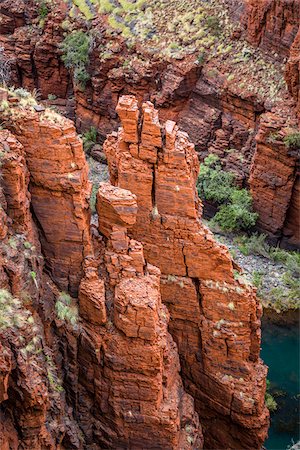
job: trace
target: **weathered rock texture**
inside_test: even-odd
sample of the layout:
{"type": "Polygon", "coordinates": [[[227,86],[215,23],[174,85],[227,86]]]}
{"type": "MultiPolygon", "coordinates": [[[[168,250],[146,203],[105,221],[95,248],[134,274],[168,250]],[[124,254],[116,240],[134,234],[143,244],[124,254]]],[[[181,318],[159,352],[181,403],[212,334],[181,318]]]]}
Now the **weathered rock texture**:
{"type": "Polygon", "coordinates": [[[298,167],[298,169],[293,189],[291,199],[288,211],[286,217],[285,223],[283,231],[284,237],[289,245],[294,245],[296,249],[300,240],[300,228],[299,224],[300,212],[300,172],[298,167]]]}
{"type": "MultiPolygon", "coordinates": [[[[115,110],[119,96],[125,93],[135,95],[140,102],[150,100],[159,108],[161,120],[176,120],[180,128],[187,132],[194,143],[201,160],[210,152],[216,154],[221,158],[224,169],[233,172],[239,185],[248,186],[250,170],[256,146],[255,139],[262,113],[271,111],[277,101],[273,91],[282,84],[281,95],[285,102],[287,94],[283,85],[283,76],[274,81],[274,67],[280,74],[283,65],[289,57],[286,67],[285,76],[288,88],[294,99],[299,114],[299,39],[296,35],[299,28],[300,14],[298,0],[224,0],[224,8],[228,9],[233,31],[232,41],[246,38],[258,50],[250,49],[253,54],[248,61],[227,66],[226,58],[215,59],[203,64],[195,64],[195,55],[187,55],[184,60],[165,61],[147,53],[147,46],[140,45],[134,50],[130,50],[120,36],[105,38],[105,19],[100,16],[93,21],[95,45],[89,57],[88,71],[91,77],[84,91],[74,84],[71,76],[62,63],[60,46],[65,32],[64,26],[71,20],[66,14],[66,4],[60,0],[55,0],[54,10],[48,14],[42,30],[38,25],[37,10],[34,0],[11,2],[6,0],[0,4],[1,23],[3,27],[0,43],[5,49],[5,55],[11,62],[11,84],[24,86],[29,89],[38,88],[43,99],[47,99],[49,94],[59,97],[51,102],[69,117],[76,118],[77,129],[84,131],[94,125],[103,139],[120,125],[115,110]],[[235,73],[235,67],[249,65],[245,73],[235,73]],[[103,58],[103,49],[112,48],[110,59],[103,58]],[[256,71],[256,92],[247,89],[253,82],[256,71]],[[262,50],[265,60],[257,63],[256,57],[262,50]],[[265,71],[265,61],[274,65],[265,71]],[[130,69],[124,69],[130,60],[130,69]]],[[[88,29],[81,19],[72,19],[70,27],[88,29]]],[[[283,227],[277,237],[283,238],[283,227]]],[[[237,53],[243,54],[244,49],[238,48],[237,53]]],[[[289,115],[294,115],[292,104],[289,115]]],[[[246,52],[249,46],[244,40],[246,52]]]]}
{"type": "MultiPolygon", "coordinates": [[[[20,108],[18,98],[8,96],[10,106],[0,119],[12,129],[0,132],[2,176],[0,194],[1,204],[0,217],[0,449],[23,448],[27,450],[90,449],[203,449],[203,438],[193,398],[185,392],[181,378],[177,347],[168,331],[169,313],[161,302],[160,285],[160,270],[145,261],[142,244],[128,237],[128,230],[135,224],[138,209],[135,194],[103,183],[98,193],[99,233],[93,227],[93,245],[90,231],[89,216],[86,200],[89,194],[86,166],[82,145],[69,121],[48,111],[34,112],[31,106],[20,108]],[[61,289],[76,293],[79,285],[78,305],[80,317],[77,323],[70,322],[58,314],[57,303],[68,296],[61,289]],[[66,272],[69,283],[65,284],[66,272]]],[[[77,300],[69,298],[74,310],[77,300]]]]}
{"type": "MultiPolygon", "coordinates": [[[[261,230],[265,230],[276,239],[281,234],[284,224],[292,195],[296,177],[298,152],[291,152],[283,141],[284,139],[292,129],[287,126],[287,121],[276,114],[269,113],[262,116],[259,131],[257,135],[257,148],[253,159],[249,181],[250,188],[252,195],[254,208],[259,213],[258,224],[261,230]]],[[[290,214],[294,219],[294,227],[299,229],[299,217],[297,214],[297,201],[294,197],[293,203],[290,207],[290,214]]],[[[298,232],[293,233],[291,228],[289,235],[294,237],[294,244],[297,240],[298,232]]]]}
{"type": "Polygon", "coordinates": [[[246,10],[247,32],[249,42],[257,46],[259,45],[267,51],[273,52],[282,56],[288,56],[291,45],[299,28],[300,18],[300,3],[296,0],[246,0],[246,10]]]}
{"type": "MultiPolygon", "coordinates": [[[[44,337],[44,328],[37,313],[39,297],[44,295],[42,279],[43,263],[37,230],[30,212],[30,195],[28,189],[29,177],[24,148],[8,130],[2,130],[0,134],[1,162],[1,182],[0,197],[1,201],[0,250],[0,369],[0,449],[16,449],[21,447],[27,449],[56,449],[54,436],[47,424],[51,422],[61,428],[62,436],[64,431],[63,419],[59,418],[62,412],[61,399],[49,386],[47,375],[49,368],[45,359],[45,354],[39,352],[47,352],[47,346],[44,337]]],[[[65,419],[69,413],[65,410],[65,419]]]]}
{"type": "MultiPolygon", "coordinates": [[[[137,207],[135,197],[129,192],[104,183],[98,191],[97,206],[99,214],[99,231],[107,238],[103,256],[108,275],[105,279],[105,287],[97,291],[97,300],[95,291],[87,293],[87,285],[94,288],[96,280],[95,262],[87,261],[86,276],[81,282],[79,298],[81,309],[83,304],[100,306],[99,311],[95,310],[94,319],[86,322],[87,335],[81,339],[78,351],[80,368],[79,375],[80,382],[85,387],[94,411],[91,423],[86,423],[87,444],[91,446],[98,444],[95,448],[146,448],[179,449],[202,448],[202,437],[197,415],[194,411],[192,398],[184,392],[179,372],[179,360],[176,346],[167,330],[169,316],[166,307],[162,305],[160,294],[160,273],[158,269],[145,262],[142,244],[128,237],[127,229],[136,219],[137,207]],[[101,216],[110,217],[110,231],[106,220],[102,221],[101,216]],[[100,305],[105,305],[106,300],[107,319],[100,305]]],[[[99,277],[97,283],[101,283],[99,277]]]]}
{"type": "Polygon", "coordinates": [[[300,27],[291,47],[288,61],[287,62],[285,72],[285,77],[289,91],[293,97],[295,101],[297,106],[296,105],[299,121],[300,119],[300,27]]]}
{"type": "MultiPolygon", "coordinates": [[[[13,130],[14,134],[23,145],[24,150],[30,175],[30,186],[31,202],[34,214],[39,227],[41,242],[46,259],[46,264],[53,278],[61,288],[76,294],[82,274],[82,258],[90,252],[90,247],[88,199],[90,192],[90,184],[88,180],[88,168],[82,150],[82,144],[77,136],[73,123],[55,113],[48,111],[39,113],[26,111],[26,113],[14,118],[12,122],[10,116],[6,118],[7,124],[13,130]]],[[[26,195],[22,189],[22,182],[24,186],[24,173],[16,187],[21,195],[26,195]]],[[[12,163],[17,167],[16,175],[23,168],[15,158],[12,163]]],[[[29,201],[25,198],[18,201],[24,203],[29,201]]],[[[5,189],[15,189],[11,185],[5,189]]],[[[14,195],[12,200],[17,201],[14,195]]],[[[22,220],[26,223],[25,217],[18,222],[22,220]]]]}
{"type": "Polygon", "coordinates": [[[264,404],[264,397],[266,370],[259,358],[260,344],[260,327],[261,307],[252,289],[243,282],[241,276],[235,279],[233,263],[226,247],[215,242],[211,233],[200,221],[201,205],[196,193],[195,186],[199,165],[195,151],[186,134],[179,131],[174,121],[167,121],[164,127],[160,126],[158,113],[150,102],[144,103],[140,113],[136,99],[132,96],[125,96],[120,99],[117,109],[122,125],[117,134],[110,135],[104,145],[113,184],[136,195],[138,208],[137,220],[129,234],[143,243],[146,260],[161,270],[161,288],[162,300],[169,308],[171,319],[169,328],[178,346],[184,383],[187,390],[194,398],[197,411],[204,428],[205,444],[208,448],[261,448],[268,427],[268,414],[264,404]]]}

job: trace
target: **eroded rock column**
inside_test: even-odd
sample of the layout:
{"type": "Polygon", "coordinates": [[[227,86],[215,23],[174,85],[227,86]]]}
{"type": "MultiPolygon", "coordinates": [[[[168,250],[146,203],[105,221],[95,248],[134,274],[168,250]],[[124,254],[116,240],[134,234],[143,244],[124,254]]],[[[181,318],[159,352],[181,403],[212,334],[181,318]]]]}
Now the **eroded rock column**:
{"type": "Polygon", "coordinates": [[[15,136],[23,146],[24,154],[30,175],[30,189],[32,210],[40,233],[40,239],[46,260],[46,265],[53,279],[61,289],[76,295],[82,274],[82,265],[84,257],[91,252],[89,224],[90,217],[88,200],[91,188],[88,179],[88,169],[82,148],[82,144],[76,133],[73,123],[52,111],[46,110],[38,113],[32,112],[29,108],[25,111],[17,107],[11,109],[12,116],[8,118],[4,116],[6,125],[12,130],[15,136]]]}
{"type": "Polygon", "coordinates": [[[122,122],[122,127],[117,134],[109,136],[104,146],[108,161],[112,183],[124,189],[128,189],[136,195],[138,208],[137,220],[130,233],[134,238],[142,242],[147,261],[161,269],[161,286],[162,300],[169,308],[171,319],[169,328],[178,346],[185,388],[193,395],[204,431],[206,448],[260,448],[266,436],[268,424],[268,412],[264,405],[266,369],[259,357],[260,343],[260,319],[262,310],[253,290],[243,280],[238,271],[234,274],[234,265],[226,247],[216,242],[211,232],[200,222],[201,204],[197,196],[195,186],[199,165],[195,151],[186,134],[179,131],[175,123],[168,120],[163,128],[160,124],[157,112],[151,103],[144,103],[138,119],[138,104],[133,96],[125,96],[120,99],[117,110],[122,122]]]}
{"type": "Polygon", "coordinates": [[[81,283],[79,292],[80,308],[83,313],[83,317],[90,316],[86,324],[87,335],[82,339],[79,350],[80,378],[94,405],[95,413],[91,423],[87,423],[85,433],[90,439],[87,444],[99,443],[101,447],[129,449],[201,449],[203,442],[198,417],[194,410],[193,399],[184,391],[179,372],[179,359],[176,346],[167,330],[169,315],[165,306],[161,304],[160,287],[160,270],[145,261],[142,243],[128,237],[128,230],[132,228],[136,220],[137,208],[136,196],[129,191],[115,187],[107,183],[101,183],[97,196],[97,209],[99,217],[99,231],[104,238],[105,244],[103,256],[107,273],[104,287],[103,280],[96,281],[95,264],[91,261],[87,263],[86,276],[81,283]],[[87,288],[91,273],[93,278],[89,288],[102,285],[97,292],[87,288]],[[91,321],[91,311],[95,317],[91,321]]]}

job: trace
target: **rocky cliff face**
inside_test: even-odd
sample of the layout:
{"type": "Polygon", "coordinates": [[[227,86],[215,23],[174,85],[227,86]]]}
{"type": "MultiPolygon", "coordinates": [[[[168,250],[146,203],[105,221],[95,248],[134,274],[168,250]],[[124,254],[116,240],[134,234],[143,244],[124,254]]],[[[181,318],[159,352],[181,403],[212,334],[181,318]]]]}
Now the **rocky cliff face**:
{"type": "MultiPolygon", "coordinates": [[[[115,110],[120,94],[134,94],[140,102],[151,100],[159,110],[162,121],[171,119],[176,121],[194,143],[201,160],[210,152],[216,154],[221,158],[224,168],[233,172],[239,184],[248,187],[250,170],[256,160],[256,135],[262,135],[259,130],[265,119],[260,120],[262,113],[273,113],[286,120],[285,104],[289,104],[289,115],[295,118],[299,109],[299,31],[299,5],[297,1],[262,1],[252,0],[241,2],[227,0],[222,3],[222,14],[229,14],[230,38],[226,44],[220,44],[209,50],[209,58],[197,61],[195,54],[185,55],[183,59],[161,58],[147,50],[148,46],[140,43],[131,49],[127,47],[124,39],[107,25],[107,17],[99,15],[93,19],[93,45],[89,57],[88,71],[91,77],[84,91],[78,87],[62,63],[60,45],[66,33],[79,28],[89,33],[90,23],[79,16],[71,18],[65,4],[57,0],[55,10],[49,12],[41,29],[33,1],[25,4],[20,0],[16,6],[7,1],[1,4],[0,15],[4,26],[0,40],[11,63],[11,83],[31,89],[39,89],[44,100],[54,95],[59,98],[52,101],[65,115],[76,119],[77,129],[84,130],[95,125],[104,141],[107,134],[119,127],[119,120],[115,110]],[[288,97],[284,77],[293,100],[288,97]]],[[[282,226],[279,230],[275,221],[271,227],[277,229],[276,237],[300,245],[295,234],[286,240],[282,226]]],[[[288,204],[293,186],[289,185],[284,202],[288,204]]],[[[269,232],[269,227],[263,227],[263,220],[261,224],[263,232],[269,232]]],[[[295,165],[295,159],[290,158],[288,164],[295,165]]],[[[260,190],[255,195],[262,195],[264,191],[260,190]]]]}
{"type": "Polygon", "coordinates": [[[290,94],[292,95],[296,103],[296,107],[298,118],[299,120],[300,114],[300,97],[299,93],[300,89],[300,35],[300,29],[299,29],[290,50],[289,58],[286,65],[285,77],[290,94]]]}
{"type": "MultiPolygon", "coordinates": [[[[265,230],[276,240],[282,231],[290,203],[297,172],[297,161],[298,157],[297,152],[288,149],[283,140],[288,134],[293,125],[296,127],[296,123],[289,122],[289,110],[280,109],[281,115],[274,113],[264,114],[261,118],[259,132],[256,137],[257,145],[256,151],[253,159],[249,181],[250,189],[253,197],[254,207],[259,213],[258,226],[263,230],[265,230]]],[[[297,227],[298,221],[295,213],[295,227],[297,227]]]]}
{"type": "MultiPolygon", "coordinates": [[[[127,230],[136,220],[137,208],[135,195],[105,184],[98,193],[99,233],[93,228],[93,246],[88,220],[87,199],[89,195],[84,154],[71,122],[47,110],[36,113],[32,107],[20,108],[18,99],[8,94],[9,109],[3,113],[3,122],[15,132],[1,131],[1,168],[3,172],[1,196],[1,268],[0,301],[1,311],[0,332],[2,349],[0,366],[1,418],[1,448],[51,449],[64,448],[142,448],[202,448],[203,440],[198,418],[194,410],[192,397],[185,393],[179,373],[179,360],[176,346],[167,330],[169,314],[161,302],[159,283],[160,271],[145,261],[141,244],[127,237],[127,230]],[[61,290],[76,296],[80,282],[79,297],[71,301],[79,306],[79,324],[58,313],[58,302],[67,297],[61,290]],[[45,266],[41,254],[45,255],[45,266]]],[[[63,306],[66,314],[72,310],[67,301],[63,306]]]]}
{"type": "Polygon", "coordinates": [[[98,226],[90,226],[87,202],[90,193],[82,145],[70,121],[37,105],[24,104],[14,93],[3,93],[9,106],[0,113],[4,129],[0,134],[1,149],[0,270],[0,344],[0,444],[3,449],[22,447],[29,450],[45,449],[124,448],[200,449],[205,447],[233,448],[260,448],[266,434],[268,416],[264,404],[266,370],[259,358],[261,312],[254,293],[241,279],[235,281],[232,262],[226,248],[215,243],[211,234],[199,221],[200,204],[195,192],[198,161],[193,146],[171,120],[162,128],[152,103],[145,103],[141,122],[136,101],[131,96],[120,99],[118,110],[123,126],[118,135],[109,136],[106,146],[113,184],[102,183],[97,194],[98,226]]]}
{"type": "Polygon", "coordinates": [[[291,46],[299,28],[300,16],[300,6],[298,0],[246,0],[246,11],[247,37],[250,42],[257,46],[259,45],[267,51],[274,53],[278,58],[287,57],[291,46]]]}
{"type": "MultiPolygon", "coordinates": [[[[90,253],[90,245],[88,200],[90,193],[90,185],[87,178],[88,172],[87,164],[82,151],[82,145],[71,122],[51,111],[21,115],[20,118],[14,116],[14,109],[12,115],[13,122],[10,126],[19,142],[23,144],[24,152],[30,174],[30,194],[33,213],[40,232],[40,238],[46,261],[46,265],[53,279],[62,290],[66,290],[76,294],[81,276],[82,257],[90,253]]],[[[10,116],[8,112],[8,121],[10,116]]]]}
{"type": "Polygon", "coordinates": [[[216,243],[208,229],[200,223],[201,208],[195,189],[195,184],[199,166],[195,151],[186,134],[180,131],[174,122],[168,120],[163,128],[160,124],[157,111],[150,102],[144,103],[140,113],[135,97],[127,96],[120,99],[117,110],[121,120],[122,126],[117,135],[110,135],[104,146],[108,160],[112,182],[121,188],[130,189],[136,195],[138,208],[137,222],[133,226],[131,235],[143,243],[147,261],[160,267],[162,300],[167,305],[171,315],[170,330],[177,344],[182,366],[183,379],[187,390],[194,396],[208,448],[221,448],[224,444],[223,437],[226,433],[226,445],[232,448],[254,448],[260,448],[265,435],[268,416],[263,404],[263,396],[266,371],[259,358],[260,338],[259,328],[261,308],[253,292],[239,277],[235,280],[233,263],[226,248],[216,243]]]}

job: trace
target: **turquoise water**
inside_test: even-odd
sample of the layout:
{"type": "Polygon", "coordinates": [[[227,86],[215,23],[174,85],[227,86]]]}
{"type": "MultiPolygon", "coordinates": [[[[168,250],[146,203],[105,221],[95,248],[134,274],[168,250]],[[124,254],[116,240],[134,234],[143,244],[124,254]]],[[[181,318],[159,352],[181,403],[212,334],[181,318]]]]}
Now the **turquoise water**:
{"type": "Polygon", "coordinates": [[[264,361],[269,367],[268,378],[270,381],[270,392],[274,397],[278,405],[277,411],[271,414],[271,426],[269,432],[269,437],[265,443],[266,450],[285,450],[293,443],[297,442],[300,438],[299,423],[299,405],[300,389],[299,380],[300,354],[299,331],[298,326],[283,327],[268,322],[264,322],[262,328],[262,350],[261,354],[264,361]]]}

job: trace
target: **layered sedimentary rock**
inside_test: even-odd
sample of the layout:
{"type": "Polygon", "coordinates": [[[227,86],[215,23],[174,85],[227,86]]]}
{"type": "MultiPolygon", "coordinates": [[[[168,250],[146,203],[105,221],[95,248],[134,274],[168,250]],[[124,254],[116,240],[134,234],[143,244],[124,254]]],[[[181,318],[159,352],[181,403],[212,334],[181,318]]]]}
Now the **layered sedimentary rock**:
{"type": "Polygon", "coordinates": [[[136,195],[138,208],[137,220],[129,234],[143,243],[146,260],[160,268],[161,272],[161,286],[162,300],[169,308],[171,319],[169,328],[178,346],[184,383],[188,392],[192,394],[204,428],[205,444],[208,448],[260,448],[267,432],[268,416],[264,403],[266,369],[259,358],[261,307],[252,289],[244,283],[240,275],[234,273],[234,266],[226,247],[215,242],[211,233],[200,221],[201,206],[195,188],[199,165],[195,151],[186,134],[180,131],[174,122],[168,120],[163,128],[159,122],[158,113],[150,102],[144,103],[139,114],[136,98],[124,95],[120,100],[117,108],[122,124],[118,134],[110,135],[104,145],[113,184],[136,195]]]}
{"type": "Polygon", "coordinates": [[[86,165],[82,146],[69,122],[57,115],[48,115],[49,111],[36,113],[30,105],[20,109],[18,99],[8,96],[10,110],[2,111],[4,121],[16,135],[7,130],[0,132],[2,171],[0,198],[0,306],[0,443],[1,449],[22,448],[29,450],[69,448],[73,449],[128,448],[199,449],[203,448],[203,437],[192,397],[185,392],[181,378],[177,347],[168,331],[169,313],[161,302],[160,285],[160,270],[145,261],[142,244],[128,237],[128,232],[136,222],[137,202],[134,194],[104,183],[98,193],[99,233],[93,227],[93,247],[91,243],[85,198],[89,193],[86,177],[86,165]],[[71,271],[74,276],[67,287],[72,294],[76,283],[80,281],[78,301],[80,319],[75,323],[58,314],[57,302],[67,298],[66,308],[72,299],[62,292],[63,278],[50,268],[49,259],[64,273],[71,271]],[[45,256],[45,266],[52,279],[44,273],[42,251],[45,256]],[[68,251],[72,248],[72,259],[68,251]],[[63,222],[56,222],[62,216],[63,222]]]}
{"type": "MultiPolygon", "coordinates": [[[[74,440],[79,442],[78,437],[79,431],[66,404],[64,391],[59,380],[57,361],[61,361],[58,349],[59,344],[51,327],[55,314],[54,303],[55,297],[50,287],[52,282],[44,273],[44,265],[37,224],[30,212],[33,198],[29,191],[30,173],[28,169],[30,158],[27,153],[26,142],[22,145],[12,133],[5,129],[0,131],[1,179],[0,199],[1,203],[0,248],[0,302],[1,306],[0,331],[1,352],[0,357],[0,447],[4,449],[22,448],[27,449],[56,449],[60,442],[74,440]]],[[[6,119],[12,127],[14,120],[17,127],[28,112],[33,120],[34,113],[28,108],[20,109],[17,102],[12,102],[17,117],[3,115],[1,119],[3,126],[6,119]]],[[[49,173],[41,171],[39,182],[46,187],[49,173]]],[[[49,138],[51,143],[51,132],[49,128],[49,138]]]]}
{"type": "Polygon", "coordinates": [[[300,178],[299,167],[298,169],[293,188],[290,204],[287,213],[283,231],[284,240],[287,244],[295,247],[296,248],[298,247],[300,240],[300,228],[299,224],[300,210],[300,178]]]}
{"type": "MultiPolygon", "coordinates": [[[[285,78],[290,92],[298,102],[299,43],[296,35],[299,27],[300,7],[298,1],[260,0],[225,0],[224,5],[232,26],[233,58],[227,59],[227,54],[199,63],[194,54],[185,56],[183,61],[175,59],[168,61],[149,54],[147,46],[139,45],[134,50],[127,48],[126,43],[119,35],[107,40],[105,20],[100,16],[93,19],[93,49],[89,55],[89,62],[86,68],[90,76],[84,91],[78,87],[62,63],[60,45],[66,32],[81,28],[88,33],[89,28],[79,17],[70,19],[64,2],[56,0],[54,10],[48,12],[42,31],[38,25],[35,2],[18,0],[18,5],[5,1],[1,4],[0,11],[4,31],[0,39],[0,45],[5,48],[5,57],[11,61],[11,83],[31,89],[38,88],[43,99],[60,97],[51,101],[69,117],[76,118],[77,129],[84,131],[94,125],[103,139],[120,125],[115,110],[119,95],[126,93],[136,95],[139,101],[151,100],[159,108],[162,120],[172,119],[176,121],[183,130],[188,132],[202,161],[209,151],[220,157],[224,169],[233,172],[239,185],[248,187],[250,168],[255,149],[255,137],[261,113],[272,109],[275,104],[286,97],[282,69],[291,48],[290,57],[286,67],[285,78]],[[246,44],[245,37],[257,50],[246,44]],[[234,44],[240,41],[236,49],[234,44]],[[109,48],[108,54],[103,49],[109,48]]],[[[225,50],[221,42],[220,53],[225,50]]]]}
{"type": "Polygon", "coordinates": [[[27,227],[31,225],[31,219],[29,210],[30,200],[30,196],[27,189],[29,181],[29,172],[25,160],[25,154],[23,146],[17,140],[7,129],[0,133],[1,170],[3,182],[3,192],[5,197],[7,213],[12,221],[12,226],[15,231],[21,233],[27,231],[27,227]]]}
{"type": "MultiPolygon", "coordinates": [[[[46,264],[54,279],[62,289],[76,293],[82,274],[82,258],[90,252],[90,246],[88,198],[90,194],[90,184],[88,180],[88,170],[82,149],[82,144],[77,135],[73,123],[51,111],[47,111],[35,112],[33,108],[27,109],[24,115],[18,106],[18,100],[13,103],[11,98],[11,107],[4,115],[5,122],[23,146],[25,156],[30,174],[30,191],[32,208],[40,231],[40,239],[46,259],[46,264]]],[[[22,186],[16,186],[22,196],[26,195],[22,186]]],[[[17,171],[22,171],[22,166],[14,159],[14,164],[18,166],[17,171]]]]}
{"type": "Polygon", "coordinates": [[[96,292],[87,293],[86,287],[89,283],[92,288],[95,282],[95,263],[91,260],[86,263],[86,276],[81,283],[79,296],[81,309],[84,304],[95,304],[95,294],[98,305],[106,303],[107,317],[100,311],[95,310],[94,319],[85,323],[87,334],[83,335],[78,349],[80,370],[79,378],[86,391],[82,396],[89,395],[94,409],[94,416],[84,429],[87,439],[87,444],[96,448],[146,448],[183,449],[202,448],[202,436],[197,415],[194,411],[192,398],[184,392],[179,372],[179,361],[176,346],[167,330],[169,316],[165,306],[161,304],[160,289],[160,271],[145,261],[141,244],[128,237],[126,228],[132,226],[136,218],[137,208],[135,196],[129,192],[104,183],[100,187],[97,198],[97,208],[99,215],[99,232],[107,238],[106,245],[102,244],[103,256],[108,276],[105,280],[105,286],[96,292]],[[89,281],[91,272],[94,273],[92,284],[89,281]],[[94,320],[102,318],[101,323],[94,320]]]}
{"type": "Polygon", "coordinates": [[[299,30],[290,49],[289,58],[286,65],[285,70],[285,77],[288,88],[290,93],[293,97],[297,105],[298,117],[300,120],[300,27],[299,30]]]}
{"type": "MultiPolygon", "coordinates": [[[[275,238],[279,237],[283,228],[287,211],[289,207],[296,175],[296,168],[297,154],[288,148],[283,139],[290,133],[296,130],[289,126],[285,118],[282,118],[275,113],[268,113],[262,116],[260,124],[259,132],[256,137],[257,145],[256,151],[252,162],[251,171],[249,182],[252,195],[254,208],[259,214],[258,225],[262,230],[266,230],[269,234],[275,238]]],[[[295,227],[299,228],[299,217],[294,213],[295,221],[295,227]]],[[[295,234],[294,239],[294,243],[298,240],[295,234]]]]}
{"type": "Polygon", "coordinates": [[[289,49],[298,30],[300,19],[300,3],[296,0],[246,0],[245,20],[247,24],[247,34],[249,42],[255,45],[259,45],[268,51],[271,51],[281,56],[288,56],[289,49]]]}

